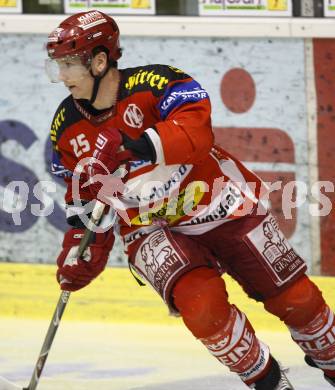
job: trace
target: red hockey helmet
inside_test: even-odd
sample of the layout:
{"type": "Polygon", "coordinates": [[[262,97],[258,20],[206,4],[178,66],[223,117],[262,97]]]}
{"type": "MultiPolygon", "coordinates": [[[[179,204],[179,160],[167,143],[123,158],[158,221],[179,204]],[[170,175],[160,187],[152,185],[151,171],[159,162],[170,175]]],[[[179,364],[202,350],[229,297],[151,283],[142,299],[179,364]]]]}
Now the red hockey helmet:
{"type": "Polygon", "coordinates": [[[117,61],[121,56],[121,50],[119,44],[119,29],[113,18],[99,11],[93,10],[93,11],[78,13],[67,18],[53,31],[49,34],[48,38],[47,49],[49,58],[56,59],[68,56],[80,56],[82,60],[83,64],[87,64],[89,59],[93,56],[92,52],[95,47],[102,46],[106,47],[109,51],[109,59],[117,61]]]}

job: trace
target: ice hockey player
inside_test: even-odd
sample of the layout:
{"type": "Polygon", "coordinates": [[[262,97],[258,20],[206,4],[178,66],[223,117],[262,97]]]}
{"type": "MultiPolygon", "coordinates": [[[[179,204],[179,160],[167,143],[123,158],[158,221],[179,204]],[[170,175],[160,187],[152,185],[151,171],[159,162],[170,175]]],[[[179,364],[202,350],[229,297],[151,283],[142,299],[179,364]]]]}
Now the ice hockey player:
{"type": "Polygon", "coordinates": [[[96,10],[67,17],[48,37],[46,68],[51,81],[64,83],[70,94],[58,107],[51,128],[53,148],[53,174],[63,177],[67,185],[66,199],[67,219],[71,228],[66,232],[58,261],[57,279],[62,289],[75,291],[89,284],[104,269],[113,244],[115,227],[122,237],[131,268],[151,284],[172,312],[180,315],[186,326],[214,357],[239,376],[246,386],[259,390],[286,390],[294,389],[266,344],[259,340],[245,314],[229,302],[224,280],[221,275],[226,272],[238,281],[250,298],[262,302],[266,310],[281,319],[286,325],[293,339],[303,350],[308,364],[320,368],[328,381],[335,387],[335,322],[333,312],[324,300],[320,291],[306,275],[306,264],[291,246],[278,227],[275,218],[263,208],[259,199],[263,191],[260,179],[229,153],[214,144],[211,122],[211,107],[208,93],[193,78],[175,67],[166,65],[146,65],[118,70],[117,62],[121,55],[118,26],[111,17],[96,10]],[[92,199],[100,199],[112,206],[108,177],[119,170],[121,165],[125,171],[115,197],[123,204],[118,213],[118,220],[113,229],[98,232],[82,260],[77,258],[76,252],[84,227],[83,218],[92,199]],[[77,164],[84,158],[90,161],[83,175],[74,174],[77,164]],[[79,180],[79,190],[74,192],[72,183],[79,180]]]}

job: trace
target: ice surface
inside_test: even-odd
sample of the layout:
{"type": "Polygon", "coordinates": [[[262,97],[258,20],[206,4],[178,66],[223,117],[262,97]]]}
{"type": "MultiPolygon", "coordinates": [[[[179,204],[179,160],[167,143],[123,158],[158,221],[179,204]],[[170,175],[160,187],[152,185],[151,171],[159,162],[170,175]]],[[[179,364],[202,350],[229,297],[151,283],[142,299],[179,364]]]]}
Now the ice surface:
{"type": "MultiPolygon", "coordinates": [[[[182,326],[152,325],[134,323],[129,324],[69,322],[64,318],[49,355],[38,389],[43,390],[136,390],[247,390],[237,377],[233,375],[210,355],[198,341],[182,326]]],[[[19,385],[27,386],[48,326],[48,322],[39,320],[19,320],[2,318],[0,322],[0,374],[19,385]]],[[[323,379],[321,371],[306,366],[303,360],[303,354],[290,338],[287,332],[258,332],[258,337],[270,344],[272,353],[285,366],[290,368],[288,375],[296,390],[327,390],[333,388],[323,379]]]]}

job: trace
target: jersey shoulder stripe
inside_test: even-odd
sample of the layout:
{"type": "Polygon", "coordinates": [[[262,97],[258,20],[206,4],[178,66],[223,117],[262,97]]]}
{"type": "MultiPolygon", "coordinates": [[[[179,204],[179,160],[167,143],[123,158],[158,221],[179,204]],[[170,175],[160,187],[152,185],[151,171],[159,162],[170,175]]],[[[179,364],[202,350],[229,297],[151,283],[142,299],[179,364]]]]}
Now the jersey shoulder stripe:
{"type": "Polygon", "coordinates": [[[158,106],[161,118],[165,120],[168,115],[175,109],[185,104],[190,103],[195,103],[200,101],[204,99],[209,99],[209,96],[206,90],[202,88],[199,83],[192,79],[191,81],[181,82],[176,82],[171,85],[167,87],[162,97],[159,102],[158,106]]]}
{"type": "Polygon", "coordinates": [[[62,101],[57,110],[53,118],[50,131],[50,135],[52,143],[54,149],[57,150],[57,143],[65,129],[82,119],[81,115],[76,108],[74,104],[72,96],[70,95],[62,101]]]}
{"type": "Polygon", "coordinates": [[[180,70],[168,65],[154,64],[133,68],[129,68],[121,70],[122,75],[120,87],[120,98],[123,99],[137,92],[142,92],[147,91],[151,92],[154,96],[158,97],[163,95],[165,90],[170,83],[180,80],[181,81],[191,79],[191,77],[180,70]]]}

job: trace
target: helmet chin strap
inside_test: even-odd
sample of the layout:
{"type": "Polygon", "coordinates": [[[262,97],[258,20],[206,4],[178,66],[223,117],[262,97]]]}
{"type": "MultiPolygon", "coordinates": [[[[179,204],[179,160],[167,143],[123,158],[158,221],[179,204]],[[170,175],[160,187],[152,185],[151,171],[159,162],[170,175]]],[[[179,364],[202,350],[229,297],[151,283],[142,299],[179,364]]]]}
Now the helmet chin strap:
{"type": "Polygon", "coordinates": [[[91,97],[89,101],[90,104],[93,105],[96,99],[98,92],[101,80],[103,79],[109,70],[111,66],[109,62],[106,68],[101,75],[94,75],[92,71],[92,68],[90,68],[90,75],[93,77],[94,81],[92,93],[91,97]]]}

